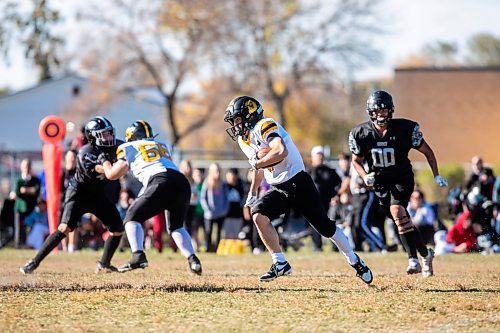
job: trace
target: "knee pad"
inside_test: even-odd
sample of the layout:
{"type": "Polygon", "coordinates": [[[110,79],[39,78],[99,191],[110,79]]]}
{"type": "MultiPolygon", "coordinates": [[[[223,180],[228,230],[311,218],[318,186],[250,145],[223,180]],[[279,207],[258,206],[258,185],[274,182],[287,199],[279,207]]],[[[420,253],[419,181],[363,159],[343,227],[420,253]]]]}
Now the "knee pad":
{"type": "Polygon", "coordinates": [[[411,219],[407,216],[403,216],[402,218],[398,218],[394,220],[398,228],[398,233],[401,234],[407,233],[413,231],[414,229],[413,223],[412,223],[411,219]]]}

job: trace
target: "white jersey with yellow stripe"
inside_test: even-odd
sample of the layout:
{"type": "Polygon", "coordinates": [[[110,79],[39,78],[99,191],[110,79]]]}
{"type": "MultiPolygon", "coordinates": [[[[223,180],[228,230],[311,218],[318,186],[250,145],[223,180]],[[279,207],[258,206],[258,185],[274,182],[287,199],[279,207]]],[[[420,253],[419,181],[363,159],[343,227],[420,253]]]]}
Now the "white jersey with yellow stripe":
{"type": "Polygon", "coordinates": [[[172,160],[170,151],[167,145],[162,142],[154,140],[137,140],[135,141],[127,142],[120,145],[117,149],[117,158],[125,160],[135,177],[146,187],[151,177],[156,174],[167,171],[167,169],[179,170],[172,160]]]}
{"type": "Polygon", "coordinates": [[[272,118],[264,118],[258,122],[251,130],[248,138],[245,142],[242,137],[237,138],[240,147],[244,153],[249,159],[257,154],[258,149],[269,148],[269,143],[272,138],[278,136],[282,139],[287,149],[288,154],[283,161],[271,167],[264,169],[264,175],[267,182],[272,185],[283,183],[291,178],[301,171],[305,170],[304,164],[301,156],[290,135],[272,118]]]}

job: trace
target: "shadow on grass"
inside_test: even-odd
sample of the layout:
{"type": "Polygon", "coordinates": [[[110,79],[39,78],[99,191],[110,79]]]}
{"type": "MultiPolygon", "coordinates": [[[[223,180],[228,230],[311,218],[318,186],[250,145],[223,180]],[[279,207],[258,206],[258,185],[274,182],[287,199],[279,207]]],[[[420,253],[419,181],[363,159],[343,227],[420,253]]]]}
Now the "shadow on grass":
{"type": "Polygon", "coordinates": [[[321,292],[339,292],[338,290],[327,288],[282,287],[276,288],[269,288],[257,286],[224,286],[212,284],[195,285],[189,284],[148,285],[133,284],[125,283],[117,283],[113,284],[94,285],[94,286],[76,284],[69,286],[64,286],[52,284],[22,284],[0,285],[0,292],[85,292],[108,291],[133,290],[143,291],[172,293],[176,292],[199,293],[209,293],[232,292],[244,291],[255,292],[272,292],[276,291],[289,292],[308,292],[312,291],[321,292]]]}
{"type": "Polygon", "coordinates": [[[500,289],[496,289],[484,288],[485,289],[479,288],[457,288],[455,289],[427,289],[423,290],[426,292],[441,293],[500,293],[500,289]]]}

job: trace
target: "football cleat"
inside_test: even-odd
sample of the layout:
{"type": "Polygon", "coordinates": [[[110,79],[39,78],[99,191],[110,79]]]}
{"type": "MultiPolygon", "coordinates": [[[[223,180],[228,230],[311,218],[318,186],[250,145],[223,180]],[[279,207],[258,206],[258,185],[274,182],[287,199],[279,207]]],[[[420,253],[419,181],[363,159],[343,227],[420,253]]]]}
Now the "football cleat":
{"type": "Polygon", "coordinates": [[[144,268],[148,267],[148,262],[145,253],[142,251],[138,252],[133,253],[132,259],[126,264],[119,267],[118,266],[118,271],[120,272],[124,272],[129,271],[140,268],[144,269],[144,268]]]}
{"type": "Polygon", "coordinates": [[[418,259],[414,258],[410,258],[409,260],[409,264],[406,270],[407,274],[414,274],[421,273],[422,269],[418,259]]]}
{"type": "Polygon", "coordinates": [[[269,271],[266,273],[260,276],[259,279],[262,282],[268,282],[273,280],[280,276],[284,276],[289,275],[292,273],[292,269],[290,264],[286,261],[284,262],[277,262],[272,264],[269,271]]]}
{"type": "Polygon", "coordinates": [[[194,254],[193,254],[188,258],[189,268],[190,272],[195,274],[200,275],[202,274],[202,268],[201,263],[198,257],[194,254]]]}
{"type": "Polygon", "coordinates": [[[38,266],[38,264],[33,260],[29,260],[25,265],[20,268],[20,272],[24,274],[24,275],[31,274],[38,266]]]}
{"type": "Polygon", "coordinates": [[[423,257],[422,274],[425,279],[426,278],[432,276],[433,276],[433,263],[434,253],[433,249],[429,248],[428,250],[428,254],[424,259],[423,257]]]}
{"type": "Polygon", "coordinates": [[[110,265],[103,265],[99,260],[96,265],[95,273],[97,274],[102,273],[109,273],[118,272],[118,270],[115,266],[108,264],[110,265]]]}
{"type": "Polygon", "coordinates": [[[373,275],[370,269],[364,262],[357,254],[355,254],[358,260],[354,265],[350,265],[356,270],[356,276],[360,278],[361,280],[367,284],[370,284],[373,280],[373,275]]]}

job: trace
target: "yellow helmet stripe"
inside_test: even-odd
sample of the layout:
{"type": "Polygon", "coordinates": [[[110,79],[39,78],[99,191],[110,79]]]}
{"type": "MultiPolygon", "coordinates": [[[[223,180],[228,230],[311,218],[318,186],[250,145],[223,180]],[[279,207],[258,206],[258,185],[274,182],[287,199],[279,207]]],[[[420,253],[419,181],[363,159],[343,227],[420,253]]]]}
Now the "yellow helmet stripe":
{"type": "Polygon", "coordinates": [[[149,130],[147,124],[146,125],[145,121],[141,120],[137,120],[144,126],[146,133],[146,137],[149,138],[150,136],[149,130]]]}

